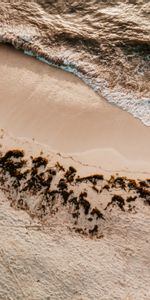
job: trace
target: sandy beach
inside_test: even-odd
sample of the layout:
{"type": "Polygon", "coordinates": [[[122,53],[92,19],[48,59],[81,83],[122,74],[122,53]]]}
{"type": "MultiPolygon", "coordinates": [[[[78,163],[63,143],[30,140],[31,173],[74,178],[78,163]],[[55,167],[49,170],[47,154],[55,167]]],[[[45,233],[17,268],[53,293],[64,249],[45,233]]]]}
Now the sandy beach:
{"type": "Polygon", "coordinates": [[[47,0],[19,1],[1,0],[0,5],[0,300],[150,300],[150,294],[150,159],[150,4],[149,0],[112,0],[108,1],[98,0],[47,0]]]}
{"type": "Polygon", "coordinates": [[[110,104],[75,76],[58,69],[49,66],[10,47],[0,45],[0,68],[1,72],[0,91],[0,147],[1,152],[0,163],[1,175],[0,182],[1,186],[0,197],[0,230],[1,234],[0,251],[0,299],[57,300],[97,300],[101,299],[108,300],[146,300],[150,298],[149,281],[149,249],[150,237],[149,233],[150,173],[150,127],[147,127],[128,113],[110,104]]]}
{"type": "Polygon", "coordinates": [[[34,58],[26,56],[12,48],[5,46],[0,46],[0,65],[2,76],[0,84],[0,126],[4,129],[18,137],[25,137],[49,146],[51,150],[61,153],[66,156],[71,156],[85,163],[98,166],[111,172],[125,170],[129,170],[135,172],[148,172],[150,167],[150,158],[149,154],[150,144],[150,129],[142,124],[139,120],[134,118],[128,113],[110,104],[103,98],[98,95],[75,76],[47,65],[38,61],[34,58]]]}

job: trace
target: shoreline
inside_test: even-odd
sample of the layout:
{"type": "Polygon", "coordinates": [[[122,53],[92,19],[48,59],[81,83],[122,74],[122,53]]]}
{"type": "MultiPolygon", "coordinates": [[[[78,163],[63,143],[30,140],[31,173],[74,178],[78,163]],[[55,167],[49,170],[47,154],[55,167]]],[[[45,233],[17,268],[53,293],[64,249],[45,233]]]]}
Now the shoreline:
{"type": "Polygon", "coordinates": [[[121,214],[148,213],[150,189],[150,159],[149,155],[150,141],[148,140],[149,128],[145,126],[125,112],[109,104],[97,95],[79,79],[63,71],[52,68],[16,52],[5,47],[0,49],[0,63],[3,79],[0,83],[1,94],[0,105],[0,119],[1,133],[0,137],[1,153],[0,161],[1,177],[1,190],[9,200],[11,206],[18,210],[25,210],[32,218],[48,224],[52,217],[57,223],[61,219],[62,224],[72,231],[87,237],[99,239],[105,231],[105,227],[110,224],[115,217],[120,218],[121,214]],[[70,146],[76,149],[73,153],[69,152],[70,146]],[[142,147],[148,142],[148,148],[142,147]],[[92,145],[92,149],[88,150],[88,145],[92,145]],[[121,149],[125,150],[125,154],[121,153],[121,149]],[[65,151],[61,151],[64,146],[65,151]],[[96,150],[95,145],[99,146],[96,150]]]}
{"type": "MultiPolygon", "coordinates": [[[[137,295],[137,289],[140,300],[144,290],[146,300],[149,296],[149,236],[150,174],[148,144],[146,149],[148,157],[142,150],[149,140],[149,129],[136,120],[127,113],[106,103],[103,99],[97,98],[93,91],[69,74],[51,69],[20,54],[20,68],[17,64],[19,59],[18,54],[12,60],[12,56],[4,62],[3,78],[0,117],[0,122],[4,122],[8,130],[0,130],[0,230],[1,234],[0,253],[2,259],[0,275],[0,293],[3,300],[6,295],[19,299],[26,298],[30,300],[47,298],[51,295],[54,300],[59,298],[66,299],[99,299],[100,294],[109,299],[118,297],[127,298],[127,292],[129,288],[132,295],[137,295]],[[43,105],[43,117],[47,114],[48,109],[47,102],[43,103],[43,93],[41,79],[37,76],[44,76],[45,72],[52,78],[55,74],[51,86],[51,93],[56,96],[56,90],[61,90],[57,98],[66,101],[66,113],[63,120],[68,116],[68,124],[66,121],[67,137],[65,147],[72,141],[80,148],[82,144],[87,148],[88,143],[96,143],[103,134],[103,144],[100,149],[87,152],[74,153],[72,158],[67,154],[60,154],[53,150],[50,142],[41,143],[48,134],[54,134],[54,141],[63,141],[64,133],[59,140],[58,130],[60,118],[55,120],[56,113],[54,109],[51,113],[51,120],[55,126],[40,132],[35,122],[35,131],[32,123],[43,105]],[[88,115],[94,98],[99,100],[95,102],[96,108],[92,109],[93,113],[88,118],[91,122],[85,129],[82,136],[81,131],[84,114],[75,116],[78,120],[78,129],[75,136],[73,130],[74,126],[70,126],[73,114],[83,110],[88,115]],[[116,137],[116,128],[118,128],[118,144],[115,140],[115,147],[120,145],[130,159],[126,159],[121,155],[110,148],[106,151],[106,142],[113,144],[113,138],[106,139],[107,129],[110,133],[110,127],[116,137]],[[114,121],[121,114],[121,120],[123,115],[124,126],[120,127],[111,122],[111,118],[99,119],[94,112],[99,107],[102,114],[106,108],[105,115],[115,116],[114,121]],[[75,103],[68,107],[66,96],[70,94],[72,86],[74,86],[73,96],[77,93],[84,102],[75,103]],[[140,147],[136,153],[135,163],[131,165],[135,149],[129,150],[133,144],[132,136],[140,147]],[[137,135],[132,135],[129,124],[126,131],[126,135],[122,136],[128,120],[133,124],[132,129],[137,135]],[[96,127],[100,120],[101,125],[98,132],[89,130],[94,121],[96,127]],[[130,148],[126,150],[125,136],[127,138],[130,132],[130,148]],[[26,98],[25,88],[29,88],[30,94],[26,98]],[[145,159],[145,163],[140,164],[139,156],[145,159]],[[109,294],[108,290],[116,291],[113,296],[109,294]],[[85,109],[90,94],[89,108],[85,109]],[[35,109],[35,99],[41,100],[37,104],[35,109]],[[74,286],[79,293],[74,294],[74,286]],[[57,84],[62,82],[63,89],[57,84]],[[107,120],[105,126],[101,126],[105,120],[107,120]],[[18,280],[12,280],[12,274],[18,280]],[[36,63],[35,73],[32,68],[36,63]],[[142,135],[143,129],[148,133],[142,135]],[[83,96],[79,93],[84,89],[83,96]],[[33,101],[33,107],[28,104],[33,101]],[[141,129],[137,131],[137,124],[141,129]],[[65,97],[62,91],[66,90],[65,97]],[[38,88],[34,89],[34,83],[38,88]],[[33,132],[37,138],[33,138],[33,132]],[[139,269],[144,271],[138,273],[139,269]],[[141,136],[145,141],[140,140],[141,136]],[[19,76],[15,77],[19,71],[19,76]],[[86,136],[88,140],[82,138],[86,136]],[[38,165],[41,161],[43,165],[38,165]],[[100,286],[104,286],[103,291],[100,286]],[[10,60],[12,64],[10,69],[10,60]]],[[[52,107],[57,109],[57,114],[64,106],[56,101],[52,107]]],[[[42,117],[41,128],[48,124],[42,117]]],[[[47,77],[47,89],[50,90],[50,85],[47,77]]],[[[37,118],[37,122],[41,119],[37,118]]]]}
{"type": "Polygon", "coordinates": [[[46,65],[13,49],[4,46],[0,48],[1,66],[3,73],[3,79],[1,83],[1,117],[0,126],[18,137],[24,137],[35,140],[39,143],[47,145],[55,152],[59,152],[66,156],[72,156],[86,164],[101,166],[102,169],[107,169],[112,172],[124,170],[126,172],[148,172],[150,168],[150,163],[149,152],[150,146],[149,135],[150,129],[134,118],[128,113],[108,103],[101,97],[88,87],[79,79],[73,75],[46,65]]]}
{"type": "Polygon", "coordinates": [[[150,48],[148,11],[150,5],[144,1],[93,1],[49,1],[45,0],[23,1],[6,1],[1,2],[0,13],[0,68],[1,72],[0,89],[0,261],[0,300],[12,299],[25,300],[100,300],[145,300],[150,299],[149,279],[150,275],[150,151],[150,111],[149,58],[150,48]]]}
{"type": "Polygon", "coordinates": [[[33,49],[33,46],[24,39],[17,38],[15,44],[12,36],[6,34],[6,39],[5,34],[1,36],[0,46],[4,46],[8,44],[8,45],[30,57],[32,57],[43,63],[73,75],[80,79],[89,87],[101,97],[101,96],[106,99],[107,103],[113,105],[118,108],[127,112],[133,117],[139,120],[146,126],[150,127],[150,122],[149,115],[150,113],[149,108],[146,104],[150,102],[149,96],[144,96],[137,93],[135,96],[135,91],[129,91],[122,87],[116,87],[115,89],[107,88],[108,84],[107,80],[100,78],[100,83],[95,81],[85,73],[85,70],[80,67],[79,69],[70,62],[62,59],[58,57],[55,63],[55,58],[50,57],[47,53],[42,51],[39,45],[35,45],[36,53],[33,49]],[[145,109],[149,110],[145,113],[145,109]],[[58,60],[58,65],[57,63],[58,60]],[[132,103],[132,108],[131,106],[132,103]]]}

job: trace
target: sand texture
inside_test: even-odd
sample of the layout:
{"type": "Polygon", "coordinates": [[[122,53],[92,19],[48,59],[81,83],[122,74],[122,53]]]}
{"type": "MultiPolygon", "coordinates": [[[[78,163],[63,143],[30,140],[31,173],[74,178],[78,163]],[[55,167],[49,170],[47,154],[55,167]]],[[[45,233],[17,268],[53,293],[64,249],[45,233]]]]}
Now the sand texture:
{"type": "Polygon", "coordinates": [[[133,118],[127,113],[107,103],[104,98],[99,96],[76,77],[46,65],[7,46],[0,46],[0,64],[2,77],[0,84],[0,231],[0,300],[57,300],[61,299],[68,300],[148,300],[150,296],[149,282],[150,274],[150,260],[149,256],[150,234],[150,188],[149,127],[144,126],[139,120],[133,118]]]}
{"type": "Polygon", "coordinates": [[[7,200],[1,192],[0,199],[0,233],[1,237],[0,242],[0,298],[18,300],[24,299],[33,300],[65,300],[97,300],[101,299],[110,300],[146,300],[150,298],[149,281],[149,272],[150,268],[149,253],[149,237],[150,217],[148,213],[141,213],[134,215],[120,215],[118,220],[113,228],[108,228],[107,233],[104,238],[96,241],[91,239],[83,238],[77,235],[69,234],[65,229],[63,230],[54,223],[47,226],[32,221],[26,213],[13,210],[9,205],[7,200]]]}
{"type": "Polygon", "coordinates": [[[0,161],[1,179],[0,212],[0,228],[1,232],[0,247],[1,262],[0,275],[0,293],[1,299],[36,299],[78,299],[87,300],[91,299],[125,300],[129,299],[146,300],[150,297],[149,281],[150,269],[149,249],[150,237],[149,231],[150,225],[149,217],[150,185],[150,180],[135,180],[124,177],[112,176],[108,173],[103,176],[96,173],[98,169],[83,165],[70,158],[64,158],[49,151],[48,147],[21,139],[14,138],[2,131],[0,140],[3,141],[2,154],[0,161]],[[47,172],[52,174],[52,180],[48,184],[47,172]],[[9,151],[13,149],[24,149],[26,156],[18,150],[9,151]],[[67,176],[66,171],[70,171],[70,167],[75,168],[67,176]]]}

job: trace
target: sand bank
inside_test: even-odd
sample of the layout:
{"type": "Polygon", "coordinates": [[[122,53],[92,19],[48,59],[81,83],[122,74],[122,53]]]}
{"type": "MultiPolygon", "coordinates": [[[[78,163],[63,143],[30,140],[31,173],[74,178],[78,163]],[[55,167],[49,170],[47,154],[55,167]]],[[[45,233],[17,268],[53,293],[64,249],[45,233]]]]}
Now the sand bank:
{"type": "Polygon", "coordinates": [[[6,46],[0,46],[0,65],[1,71],[0,92],[0,127],[7,130],[16,136],[34,139],[40,143],[48,145],[51,149],[64,155],[73,155],[77,160],[81,160],[85,163],[92,164],[100,166],[104,169],[112,171],[119,170],[132,170],[136,172],[149,171],[150,158],[149,154],[150,146],[150,128],[145,126],[126,112],[118,108],[107,103],[103,98],[96,94],[80,80],[74,76],[63,71],[48,66],[38,61],[31,57],[27,57],[20,52],[6,46]]]}

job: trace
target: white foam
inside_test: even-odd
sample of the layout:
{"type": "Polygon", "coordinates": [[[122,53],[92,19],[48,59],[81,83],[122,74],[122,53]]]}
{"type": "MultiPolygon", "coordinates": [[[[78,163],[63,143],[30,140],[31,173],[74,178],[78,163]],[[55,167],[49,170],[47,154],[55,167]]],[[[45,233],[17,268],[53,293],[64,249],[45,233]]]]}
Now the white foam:
{"type": "Polygon", "coordinates": [[[78,71],[76,67],[72,66],[70,62],[68,60],[64,60],[64,64],[60,65],[58,65],[47,60],[35,54],[31,51],[24,51],[25,54],[35,57],[39,60],[51,66],[53,66],[61,69],[65,71],[73,74],[77,76],[83,80],[86,84],[93,88],[95,92],[99,92],[103,96],[111,103],[116,105],[127,111],[140,120],[147,126],[150,126],[150,98],[141,98],[135,97],[134,93],[128,93],[125,91],[117,89],[113,89],[108,88],[108,84],[106,80],[100,79],[96,81],[93,82],[93,80],[84,75],[80,72],[78,71]]]}
{"type": "Polygon", "coordinates": [[[107,88],[102,91],[103,96],[110,102],[122,108],[130,113],[135,117],[141,120],[146,126],[150,126],[150,98],[142,98],[134,97],[136,96],[132,93],[128,94],[124,92],[117,90],[113,90],[113,91],[107,88]]]}

